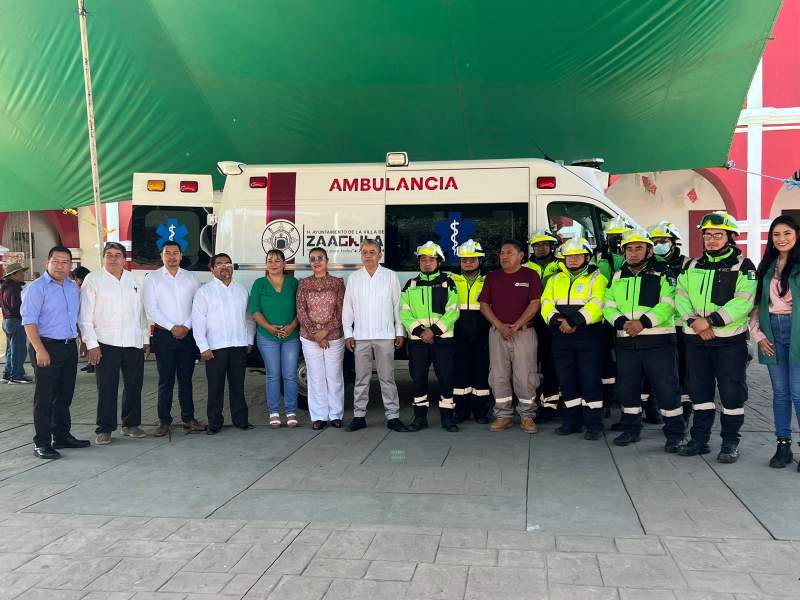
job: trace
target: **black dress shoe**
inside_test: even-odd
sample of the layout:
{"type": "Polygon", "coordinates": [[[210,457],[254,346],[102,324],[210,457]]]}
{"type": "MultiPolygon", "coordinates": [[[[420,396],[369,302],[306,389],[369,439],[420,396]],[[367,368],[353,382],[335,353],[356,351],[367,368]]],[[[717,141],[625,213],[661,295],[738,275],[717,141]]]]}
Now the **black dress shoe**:
{"type": "Polygon", "coordinates": [[[320,430],[324,429],[327,425],[327,421],[318,420],[317,421],[313,421],[312,425],[312,429],[315,430],[320,430]]]}
{"type": "Polygon", "coordinates": [[[429,424],[426,418],[420,416],[416,416],[406,429],[407,431],[416,432],[420,431],[424,429],[428,428],[429,424]]]}
{"type": "Polygon", "coordinates": [[[600,431],[586,431],[584,435],[584,439],[587,440],[591,441],[595,441],[599,440],[602,436],[602,432],[600,431]]]}
{"type": "Polygon", "coordinates": [[[217,428],[209,427],[206,431],[207,436],[208,435],[214,435],[218,434],[221,430],[221,428],[217,428]]]}
{"type": "Polygon", "coordinates": [[[34,455],[42,459],[57,459],[61,458],[61,454],[55,450],[50,446],[44,446],[40,447],[34,447],[34,455]]]}
{"type": "Polygon", "coordinates": [[[353,432],[367,427],[366,420],[364,417],[354,417],[344,430],[349,432],[353,432]]]}
{"type": "Polygon", "coordinates": [[[87,440],[77,440],[73,435],[69,435],[61,440],[54,441],[52,446],[54,449],[75,448],[83,448],[88,447],[92,444],[87,440]]]}
{"type": "Polygon", "coordinates": [[[393,431],[398,432],[407,432],[411,430],[404,424],[402,422],[398,417],[393,419],[389,419],[386,424],[387,428],[393,431]]]}
{"type": "Polygon", "coordinates": [[[341,428],[343,427],[343,423],[341,419],[335,419],[331,421],[330,422],[330,426],[336,428],[341,428]]]}
{"type": "Polygon", "coordinates": [[[633,434],[627,431],[614,438],[613,443],[618,446],[626,446],[633,443],[640,441],[641,437],[639,434],[633,434]]]}

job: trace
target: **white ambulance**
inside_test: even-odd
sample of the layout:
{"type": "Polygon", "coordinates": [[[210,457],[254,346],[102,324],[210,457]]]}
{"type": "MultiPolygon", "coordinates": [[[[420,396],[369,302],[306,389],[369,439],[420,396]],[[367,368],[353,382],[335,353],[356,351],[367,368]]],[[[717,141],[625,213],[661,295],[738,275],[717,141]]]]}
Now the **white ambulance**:
{"type": "Polygon", "coordinates": [[[619,214],[631,219],[604,194],[609,176],[598,169],[602,161],[596,158],[568,166],[548,160],[532,159],[409,163],[405,153],[388,153],[386,164],[252,165],[223,161],[217,166],[226,179],[222,193],[214,192],[211,175],[136,173],[133,179],[133,205],[132,258],[134,269],[157,269],[161,244],[170,238],[182,244],[188,269],[204,271],[210,252],[226,252],[237,266],[236,279],[247,286],[264,273],[266,252],[274,248],[282,250],[299,277],[308,269],[308,253],[314,246],[327,249],[332,270],[346,274],[360,265],[359,246],[366,237],[381,240],[385,249],[385,264],[407,278],[416,272],[415,247],[431,239],[445,250],[448,265],[456,266],[455,247],[470,238],[479,240],[488,254],[488,267],[496,263],[496,254],[503,239],[527,240],[529,232],[544,226],[571,236],[579,231],[593,244],[601,244],[604,222],[619,214]]]}

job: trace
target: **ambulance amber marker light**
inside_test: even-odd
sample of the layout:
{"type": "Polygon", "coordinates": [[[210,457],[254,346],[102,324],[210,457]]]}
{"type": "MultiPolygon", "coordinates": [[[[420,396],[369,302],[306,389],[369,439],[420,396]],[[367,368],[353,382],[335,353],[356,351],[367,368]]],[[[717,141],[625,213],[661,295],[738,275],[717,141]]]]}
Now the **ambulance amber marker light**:
{"type": "Polygon", "coordinates": [[[147,191],[160,192],[165,191],[165,180],[148,180],[147,185],[147,191]]]}
{"type": "Polygon", "coordinates": [[[255,177],[250,177],[249,182],[249,188],[267,188],[267,177],[263,176],[257,176],[255,177]]]}
{"type": "Polygon", "coordinates": [[[196,193],[198,190],[198,181],[180,181],[180,192],[191,193],[196,193]]]}
{"type": "Polygon", "coordinates": [[[537,178],[537,189],[556,189],[556,177],[552,176],[543,176],[537,178]]]}

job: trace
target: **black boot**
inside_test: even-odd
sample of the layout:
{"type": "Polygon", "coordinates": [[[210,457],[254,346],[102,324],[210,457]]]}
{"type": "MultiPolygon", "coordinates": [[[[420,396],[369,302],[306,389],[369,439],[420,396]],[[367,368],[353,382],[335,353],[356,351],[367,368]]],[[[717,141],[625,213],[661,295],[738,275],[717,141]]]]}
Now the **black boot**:
{"type": "Polygon", "coordinates": [[[774,455],[769,462],[769,466],[772,468],[784,468],[793,461],[793,455],[791,451],[791,439],[783,438],[779,438],[777,441],[777,448],[774,455]]]}
{"type": "Polygon", "coordinates": [[[638,442],[641,438],[640,434],[634,434],[628,431],[625,431],[615,438],[614,437],[613,443],[618,446],[626,446],[638,442]]]}
{"type": "Polygon", "coordinates": [[[644,422],[650,424],[662,424],[662,420],[653,396],[651,396],[648,400],[643,402],[644,422]]]}
{"type": "Polygon", "coordinates": [[[440,414],[441,423],[441,427],[445,430],[449,432],[458,432],[459,428],[456,423],[454,416],[451,412],[449,413],[444,413],[444,412],[440,414]]]}
{"type": "Polygon", "coordinates": [[[562,425],[554,430],[555,434],[562,436],[565,436],[573,434],[581,433],[583,429],[582,427],[567,427],[566,425],[562,425]]]}
{"type": "Polygon", "coordinates": [[[612,431],[623,431],[624,427],[622,421],[618,421],[610,426],[609,429],[612,431]]]}
{"type": "Polygon", "coordinates": [[[557,412],[556,410],[548,407],[540,407],[533,421],[537,424],[540,424],[549,422],[555,419],[557,412]]]}
{"type": "Polygon", "coordinates": [[[739,457],[738,446],[738,442],[728,443],[723,442],[719,453],[717,459],[719,463],[731,464],[736,462],[739,457]]]}
{"type": "Polygon", "coordinates": [[[426,417],[420,415],[416,415],[413,420],[408,426],[408,430],[412,432],[417,432],[424,429],[428,428],[428,422],[426,417]]]}
{"type": "Polygon", "coordinates": [[[692,440],[680,446],[677,453],[682,456],[693,456],[707,454],[710,452],[709,445],[695,440],[692,440]]]}

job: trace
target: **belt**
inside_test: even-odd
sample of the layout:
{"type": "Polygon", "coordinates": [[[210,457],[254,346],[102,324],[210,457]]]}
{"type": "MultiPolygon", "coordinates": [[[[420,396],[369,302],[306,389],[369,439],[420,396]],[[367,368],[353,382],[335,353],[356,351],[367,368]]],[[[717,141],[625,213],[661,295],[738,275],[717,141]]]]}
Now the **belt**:
{"type": "Polygon", "coordinates": [[[40,337],[41,341],[46,343],[65,344],[69,344],[75,342],[77,338],[57,339],[45,337],[40,337]]]}

